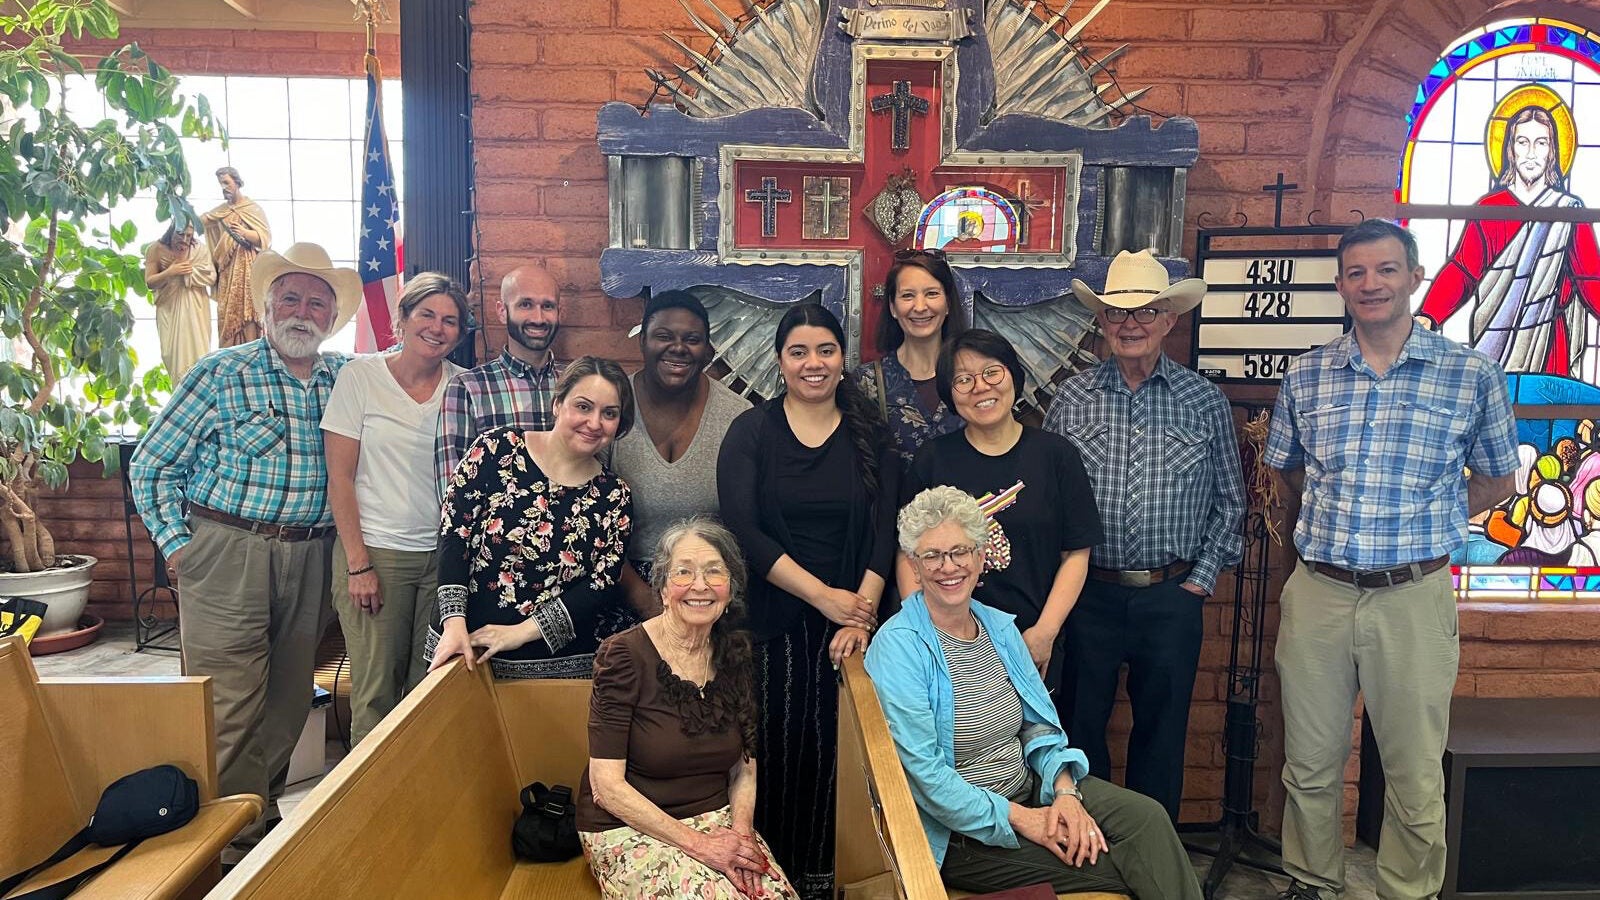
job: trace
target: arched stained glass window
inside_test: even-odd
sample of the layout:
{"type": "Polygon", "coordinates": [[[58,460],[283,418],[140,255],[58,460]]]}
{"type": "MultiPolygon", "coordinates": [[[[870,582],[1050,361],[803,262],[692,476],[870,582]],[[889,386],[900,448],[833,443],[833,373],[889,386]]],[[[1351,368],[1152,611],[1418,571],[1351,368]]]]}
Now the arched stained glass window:
{"type": "Polygon", "coordinates": [[[1600,245],[1596,233],[1600,203],[1600,35],[1568,22],[1534,18],[1500,22],[1464,36],[1442,54],[1417,88],[1396,190],[1400,213],[1416,236],[1427,279],[1413,298],[1420,320],[1492,357],[1507,372],[1517,410],[1522,459],[1515,498],[1474,521],[1468,546],[1458,561],[1458,585],[1466,596],[1529,599],[1600,598],[1600,368],[1600,245]]]}

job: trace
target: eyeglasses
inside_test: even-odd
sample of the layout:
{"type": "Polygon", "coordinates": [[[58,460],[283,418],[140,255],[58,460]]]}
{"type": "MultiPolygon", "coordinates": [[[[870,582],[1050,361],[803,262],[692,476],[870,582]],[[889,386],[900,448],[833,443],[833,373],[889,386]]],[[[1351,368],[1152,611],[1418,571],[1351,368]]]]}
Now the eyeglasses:
{"type": "Polygon", "coordinates": [[[673,585],[680,587],[687,587],[693,585],[697,576],[709,587],[721,587],[726,585],[730,582],[731,576],[729,570],[721,566],[714,565],[701,569],[695,569],[684,566],[673,567],[668,574],[668,581],[673,585]]]}
{"type": "Polygon", "coordinates": [[[946,260],[946,255],[943,250],[936,248],[904,248],[894,251],[893,258],[898,261],[904,261],[919,256],[924,256],[938,260],[946,260]]]}
{"type": "Polygon", "coordinates": [[[1114,307],[1107,307],[1103,311],[1107,321],[1113,324],[1121,324],[1125,322],[1131,317],[1139,324],[1152,324],[1157,318],[1161,310],[1146,306],[1132,310],[1121,309],[1114,307]]]}
{"type": "Polygon", "coordinates": [[[960,568],[971,564],[976,547],[970,545],[960,545],[948,550],[931,550],[921,553],[915,554],[915,557],[923,567],[929,570],[939,568],[945,561],[960,568]]]}
{"type": "MultiPolygon", "coordinates": [[[[1004,365],[996,364],[985,368],[979,373],[984,383],[990,386],[998,386],[1003,383],[1009,371],[1004,365]]],[[[975,390],[978,376],[970,373],[963,373],[954,376],[951,381],[952,388],[959,393],[968,394],[975,390]]]]}

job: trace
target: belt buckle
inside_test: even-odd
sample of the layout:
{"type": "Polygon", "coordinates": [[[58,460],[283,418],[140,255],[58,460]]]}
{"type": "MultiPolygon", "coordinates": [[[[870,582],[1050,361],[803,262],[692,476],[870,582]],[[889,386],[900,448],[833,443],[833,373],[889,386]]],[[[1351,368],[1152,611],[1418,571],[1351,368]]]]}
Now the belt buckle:
{"type": "Polygon", "coordinates": [[[309,527],[303,526],[279,526],[277,535],[277,539],[283,542],[299,542],[309,539],[309,527]]]}
{"type": "Polygon", "coordinates": [[[1119,573],[1119,582],[1122,586],[1140,588],[1146,588],[1152,585],[1152,570],[1124,570],[1119,573]]]}

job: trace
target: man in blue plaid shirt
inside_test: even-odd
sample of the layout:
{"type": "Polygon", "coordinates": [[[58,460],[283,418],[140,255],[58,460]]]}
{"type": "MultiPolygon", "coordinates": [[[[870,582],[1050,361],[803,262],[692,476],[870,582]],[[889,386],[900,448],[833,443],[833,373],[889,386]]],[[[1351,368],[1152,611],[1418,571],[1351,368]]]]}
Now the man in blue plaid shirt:
{"type": "Polygon", "coordinates": [[[236,860],[275,818],[291,755],[311,706],[316,646],[330,612],[330,568],[333,531],[320,420],[344,355],[320,352],[320,344],[353,316],[363,292],[356,271],[333,267],[323,248],[302,242],[279,254],[267,250],[255,260],[251,290],[266,336],[207,355],[187,373],[139,446],[129,471],[136,506],[181,590],[180,631],[185,674],[211,677],[220,794],[255,793],[268,801],[261,821],[236,840],[225,861],[236,860]]]}
{"type": "Polygon", "coordinates": [[[1349,753],[1353,704],[1360,691],[1380,749],[1387,794],[1377,862],[1377,895],[1385,900],[1436,897],[1442,887],[1446,859],[1442,759],[1459,656],[1456,606],[1447,557],[1467,539],[1468,518],[1510,495],[1518,461],[1515,425],[1505,375],[1493,361],[1413,322],[1410,298],[1425,277],[1411,233],[1385,220],[1368,220],[1347,230],[1339,242],[1336,283],[1354,330],[1294,360],[1283,378],[1264,456],[1286,483],[1299,560],[1283,589],[1276,661],[1281,683],[1285,741],[1283,861],[1294,882],[1282,896],[1291,900],[1329,900],[1343,891],[1343,770],[1349,753]]]}
{"type": "Polygon", "coordinates": [[[1105,541],[1092,549],[1089,577],[1065,627],[1073,715],[1067,729],[1089,760],[1091,774],[1110,780],[1111,764],[1106,734],[1123,663],[1127,663],[1133,726],[1127,750],[1126,786],[1159,801],[1176,822],[1182,791],[1188,713],[1203,636],[1202,607],[1221,570],[1237,564],[1241,551],[1240,522],[1245,503],[1239,457],[1230,407],[1217,386],[1163,354],[1162,345],[1178,318],[1201,301],[1207,286],[1193,277],[1169,286],[1167,270],[1147,251],[1120,254],[1112,263],[1101,295],[1074,279],[1073,291],[1095,313],[1112,356],[1061,383],[1045,425],[1071,440],[1081,453],[1095,493],[1105,541]]]}
{"type": "Polygon", "coordinates": [[[454,376],[442,399],[435,461],[440,497],[444,496],[451,475],[477,435],[492,428],[513,425],[525,430],[548,431],[553,427],[552,407],[555,384],[561,373],[552,348],[559,328],[559,285],[545,269],[529,264],[515,268],[504,278],[496,308],[500,320],[506,327],[508,340],[501,354],[489,362],[454,376]]]}

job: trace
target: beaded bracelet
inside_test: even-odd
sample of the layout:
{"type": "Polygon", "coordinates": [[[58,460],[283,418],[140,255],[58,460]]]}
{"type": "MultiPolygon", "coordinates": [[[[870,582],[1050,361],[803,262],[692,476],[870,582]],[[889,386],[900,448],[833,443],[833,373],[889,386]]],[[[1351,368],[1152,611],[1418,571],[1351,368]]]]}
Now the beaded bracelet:
{"type": "Polygon", "coordinates": [[[347,570],[347,576],[354,577],[374,571],[374,566],[370,564],[362,568],[355,570],[347,570]]]}

